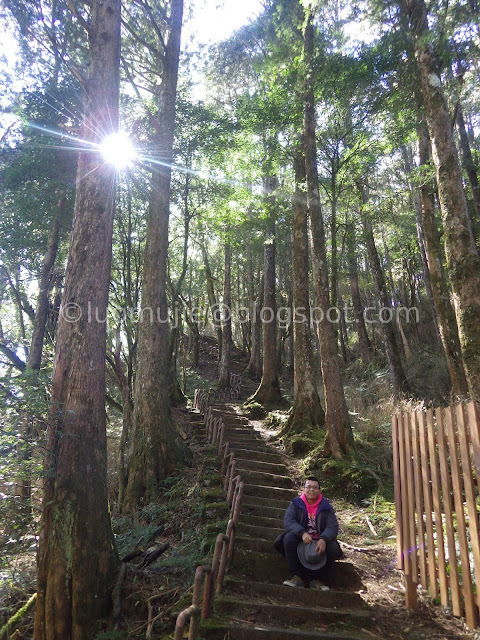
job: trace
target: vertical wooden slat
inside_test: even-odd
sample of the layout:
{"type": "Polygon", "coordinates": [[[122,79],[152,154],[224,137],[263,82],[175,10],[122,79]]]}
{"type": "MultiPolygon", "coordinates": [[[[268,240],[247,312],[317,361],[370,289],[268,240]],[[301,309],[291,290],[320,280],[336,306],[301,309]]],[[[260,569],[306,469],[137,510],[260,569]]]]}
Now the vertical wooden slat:
{"type": "Polygon", "coordinates": [[[408,515],[408,498],[406,476],[406,463],[405,446],[403,422],[403,415],[399,413],[398,418],[399,453],[400,465],[400,492],[402,508],[402,540],[403,570],[405,574],[411,575],[411,564],[409,555],[410,541],[408,515]]]}
{"type": "Polygon", "coordinates": [[[457,428],[461,459],[465,494],[467,506],[471,544],[474,563],[474,571],[477,588],[477,603],[480,607],[480,594],[478,592],[480,585],[480,544],[478,518],[473,478],[472,473],[472,465],[464,404],[461,403],[456,406],[457,428]]]}
{"type": "Polygon", "coordinates": [[[443,504],[445,516],[447,542],[449,558],[450,578],[450,584],[453,616],[463,616],[457,561],[457,555],[455,541],[455,534],[452,509],[451,492],[450,475],[448,465],[448,458],[445,443],[445,428],[442,410],[438,407],[435,411],[437,426],[437,439],[439,455],[439,461],[440,473],[443,497],[443,504]]]}
{"type": "Polygon", "coordinates": [[[403,424],[405,443],[406,470],[408,505],[407,515],[409,528],[409,543],[410,541],[409,552],[412,571],[411,575],[413,583],[415,583],[415,589],[418,582],[418,549],[416,536],[414,482],[412,460],[412,452],[410,426],[409,414],[407,412],[404,416],[403,424]]]}
{"type": "Polygon", "coordinates": [[[425,531],[423,519],[422,484],[420,462],[420,454],[417,419],[417,414],[413,410],[410,414],[410,418],[412,434],[412,448],[416,506],[419,559],[420,580],[423,588],[427,590],[427,568],[425,548],[425,531]]]}
{"type": "Polygon", "coordinates": [[[413,503],[412,486],[409,486],[408,477],[408,467],[411,475],[411,460],[407,456],[407,449],[410,450],[409,441],[408,420],[407,416],[399,415],[398,422],[398,427],[400,447],[400,466],[401,484],[402,518],[403,551],[404,559],[405,601],[407,608],[412,610],[416,608],[417,602],[417,584],[416,563],[414,560],[414,552],[415,540],[412,536],[413,524],[411,520],[414,516],[412,504],[413,503]]]}
{"type": "Polygon", "coordinates": [[[437,550],[438,573],[439,577],[441,604],[448,607],[449,602],[448,585],[446,565],[442,517],[440,486],[440,482],[438,470],[436,446],[436,437],[434,428],[433,411],[430,407],[426,413],[428,439],[432,484],[432,491],[435,519],[436,544],[437,550]]]}
{"type": "MultiPolygon", "coordinates": [[[[477,483],[477,489],[480,494],[480,416],[478,404],[474,401],[470,401],[467,406],[468,417],[470,430],[470,435],[473,449],[477,483]]],[[[480,591],[480,584],[479,589],[480,591]]]]}
{"type": "Polygon", "coordinates": [[[462,569],[462,582],[465,611],[465,615],[467,626],[474,628],[476,621],[475,605],[470,568],[468,546],[463,505],[463,498],[459,465],[458,458],[456,434],[452,407],[448,407],[445,412],[451,467],[452,480],[457,521],[457,531],[460,550],[460,557],[462,569]]]}
{"type": "Polygon", "coordinates": [[[403,568],[403,552],[402,521],[402,513],[401,492],[400,488],[401,482],[400,473],[399,450],[398,417],[397,415],[392,415],[392,435],[393,457],[394,491],[396,515],[396,532],[397,554],[397,568],[401,571],[403,568]]]}
{"type": "Polygon", "coordinates": [[[425,512],[425,523],[427,535],[427,554],[428,564],[429,592],[432,597],[438,597],[438,590],[434,541],[432,514],[432,503],[430,483],[430,474],[427,449],[427,438],[424,411],[418,411],[418,420],[421,462],[422,478],[425,512]]]}

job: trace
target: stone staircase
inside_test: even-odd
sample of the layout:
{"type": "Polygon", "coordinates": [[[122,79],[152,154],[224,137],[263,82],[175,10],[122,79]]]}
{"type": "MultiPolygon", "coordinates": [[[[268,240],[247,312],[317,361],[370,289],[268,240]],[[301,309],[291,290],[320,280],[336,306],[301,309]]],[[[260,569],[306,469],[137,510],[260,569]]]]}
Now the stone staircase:
{"type": "MultiPolygon", "coordinates": [[[[229,441],[229,452],[235,452],[236,465],[235,473],[241,475],[244,486],[239,523],[235,540],[234,560],[225,580],[222,593],[214,599],[214,616],[201,623],[198,637],[208,640],[299,640],[316,639],[361,640],[370,637],[367,630],[371,614],[357,592],[363,586],[354,566],[347,560],[336,562],[330,576],[330,591],[317,591],[310,589],[283,586],[282,582],[289,577],[286,561],[273,547],[273,541],[283,530],[283,516],[290,500],[299,494],[288,470],[288,459],[283,453],[267,443],[247,419],[237,413],[238,405],[224,401],[211,407],[224,421],[224,441],[229,441]]],[[[247,397],[256,389],[254,384],[244,380],[242,384],[242,397],[247,397]]]]}

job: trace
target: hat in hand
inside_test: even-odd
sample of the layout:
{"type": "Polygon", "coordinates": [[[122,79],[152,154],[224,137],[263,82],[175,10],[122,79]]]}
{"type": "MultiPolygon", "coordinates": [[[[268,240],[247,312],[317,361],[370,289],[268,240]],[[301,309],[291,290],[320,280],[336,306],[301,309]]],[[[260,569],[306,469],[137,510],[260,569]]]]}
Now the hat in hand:
{"type": "Polygon", "coordinates": [[[327,559],[325,551],[321,554],[317,553],[316,548],[317,541],[313,541],[307,544],[302,541],[300,541],[297,547],[297,553],[300,561],[304,567],[313,570],[321,569],[325,564],[327,559]]]}

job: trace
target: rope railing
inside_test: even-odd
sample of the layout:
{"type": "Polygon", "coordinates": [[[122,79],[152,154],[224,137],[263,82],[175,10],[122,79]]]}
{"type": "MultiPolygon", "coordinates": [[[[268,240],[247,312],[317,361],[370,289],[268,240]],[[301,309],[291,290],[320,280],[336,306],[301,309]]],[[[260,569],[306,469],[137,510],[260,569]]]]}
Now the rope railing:
{"type": "Polygon", "coordinates": [[[240,396],[242,379],[241,375],[230,373],[230,388],[221,390],[209,389],[208,391],[195,389],[193,408],[203,415],[206,432],[207,441],[216,447],[217,454],[221,459],[220,475],[225,475],[224,486],[230,511],[230,516],[225,534],[219,533],[217,537],[211,566],[198,566],[195,575],[192,605],[180,612],[177,618],[174,639],[179,640],[184,637],[184,631],[186,624],[190,621],[188,640],[197,640],[199,620],[210,617],[213,604],[214,594],[221,595],[227,565],[231,563],[233,559],[235,537],[239,518],[241,502],[243,497],[244,484],[239,474],[235,474],[236,464],[235,454],[229,450],[230,446],[225,433],[225,424],[220,416],[215,416],[212,407],[212,402],[221,398],[225,399],[236,399],[240,396]]]}

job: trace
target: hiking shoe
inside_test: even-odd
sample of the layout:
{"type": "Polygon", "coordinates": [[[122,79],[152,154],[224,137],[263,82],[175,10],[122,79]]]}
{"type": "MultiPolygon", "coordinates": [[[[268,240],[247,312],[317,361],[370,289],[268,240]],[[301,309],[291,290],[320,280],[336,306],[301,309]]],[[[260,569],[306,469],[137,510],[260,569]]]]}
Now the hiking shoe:
{"type": "Polygon", "coordinates": [[[311,580],[309,584],[310,588],[315,590],[328,591],[330,588],[319,580],[311,580]]]}
{"type": "Polygon", "coordinates": [[[283,582],[283,585],[293,587],[304,587],[304,581],[298,576],[293,576],[292,578],[283,582]]]}

